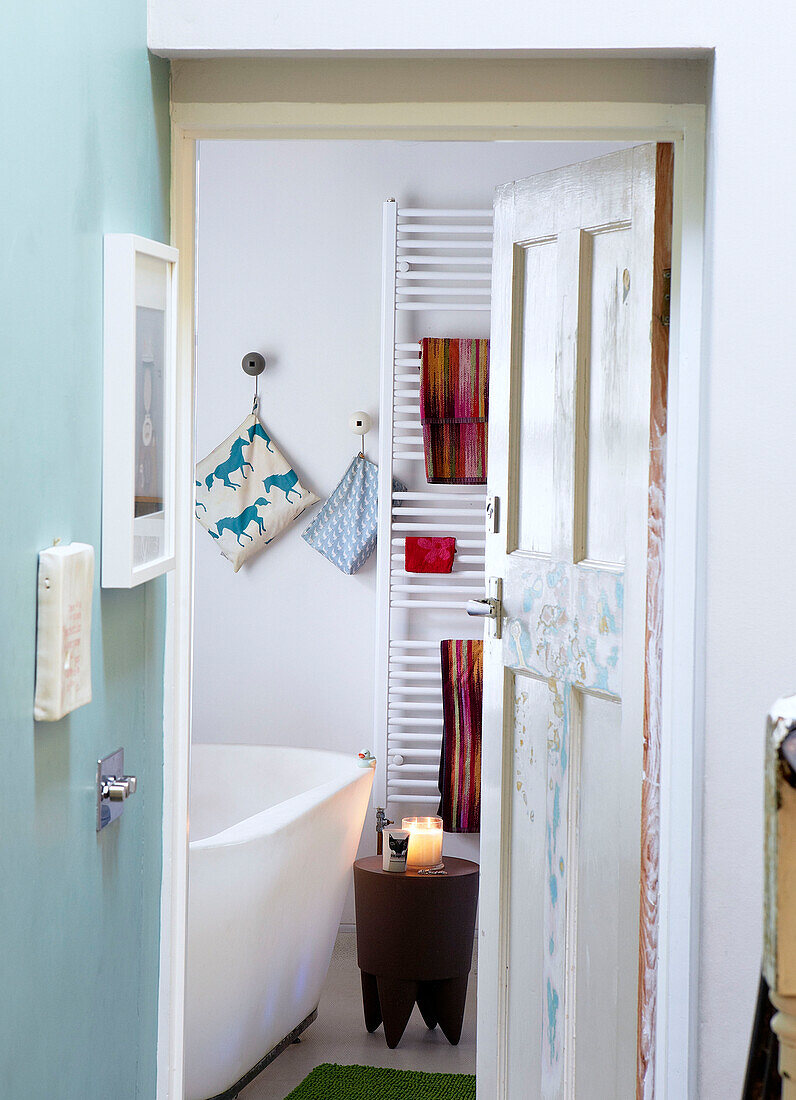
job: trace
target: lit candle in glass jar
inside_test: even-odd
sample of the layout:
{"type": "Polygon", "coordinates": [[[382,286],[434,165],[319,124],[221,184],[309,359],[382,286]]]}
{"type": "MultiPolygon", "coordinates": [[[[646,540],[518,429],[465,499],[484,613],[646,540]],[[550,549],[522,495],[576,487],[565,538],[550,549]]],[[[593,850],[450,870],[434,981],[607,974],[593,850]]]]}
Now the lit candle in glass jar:
{"type": "Polygon", "coordinates": [[[442,866],[443,824],[441,817],[411,817],[402,819],[402,829],[410,832],[407,860],[407,870],[438,868],[442,866]]]}

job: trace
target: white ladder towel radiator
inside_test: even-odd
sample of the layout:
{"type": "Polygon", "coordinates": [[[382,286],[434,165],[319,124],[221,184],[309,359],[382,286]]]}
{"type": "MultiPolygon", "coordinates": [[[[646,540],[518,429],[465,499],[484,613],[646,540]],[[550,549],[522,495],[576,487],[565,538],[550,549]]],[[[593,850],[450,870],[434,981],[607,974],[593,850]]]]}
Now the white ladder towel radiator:
{"type": "Polygon", "coordinates": [[[384,204],[383,227],[382,312],[376,681],[374,741],[377,764],[373,799],[396,821],[403,815],[435,813],[439,802],[438,773],[442,737],[442,706],[439,643],[442,638],[477,638],[483,635],[483,620],[467,618],[466,601],[484,596],[485,486],[430,485],[426,482],[419,398],[421,343],[422,336],[489,337],[493,211],[399,208],[393,199],[384,204]],[[455,536],[457,551],[452,574],[407,574],[404,568],[404,540],[406,536],[455,536]],[[393,475],[409,487],[406,492],[392,492],[393,475]]]}

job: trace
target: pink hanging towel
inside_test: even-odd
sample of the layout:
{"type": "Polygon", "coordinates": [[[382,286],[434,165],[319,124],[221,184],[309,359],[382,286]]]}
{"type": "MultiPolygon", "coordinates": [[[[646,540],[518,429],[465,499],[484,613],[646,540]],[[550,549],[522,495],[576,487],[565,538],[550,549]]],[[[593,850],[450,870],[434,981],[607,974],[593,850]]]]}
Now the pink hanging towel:
{"type": "Polygon", "coordinates": [[[453,338],[424,338],[421,347],[420,407],[424,446],[427,483],[486,484],[489,349],[489,341],[485,339],[453,338]]]}
{"type": "Polygon", "coordinates": [[[441,799],[439,813],[443,820],[443,830],[450,832],[480,832],[482,710],[483,688],[483,642],[479,640],[442,640],[441,657],[443,712],[443,737],[439,776],[441,799]]]}

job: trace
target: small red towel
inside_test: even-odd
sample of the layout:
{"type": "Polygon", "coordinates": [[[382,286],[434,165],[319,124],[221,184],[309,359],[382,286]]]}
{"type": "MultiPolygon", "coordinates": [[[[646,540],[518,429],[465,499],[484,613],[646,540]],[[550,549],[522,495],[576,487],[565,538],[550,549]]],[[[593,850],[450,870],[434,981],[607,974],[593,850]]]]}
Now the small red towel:
{"type": "Polygon", "coordinates": [[[456,541],[454,537],[406,537],[405,542],[405,568],[406,572],[425,573],[451,573],[456,547],[456,541]]]}

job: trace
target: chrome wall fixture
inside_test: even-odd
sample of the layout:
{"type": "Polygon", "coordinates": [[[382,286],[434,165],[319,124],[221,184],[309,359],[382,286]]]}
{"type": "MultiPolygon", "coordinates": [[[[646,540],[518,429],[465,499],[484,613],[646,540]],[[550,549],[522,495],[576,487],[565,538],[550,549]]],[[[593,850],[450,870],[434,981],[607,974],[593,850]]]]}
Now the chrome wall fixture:
{"type": "Polygon", "coordinates": [[[126,799],[137,790],[137,777],[124,774],[124,749],[122,748],[97,762],[97,794],[96,799],[97,813],[96,828],[98,832],[121,815],[126,799]]]}

